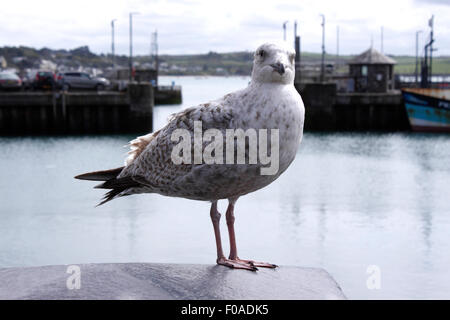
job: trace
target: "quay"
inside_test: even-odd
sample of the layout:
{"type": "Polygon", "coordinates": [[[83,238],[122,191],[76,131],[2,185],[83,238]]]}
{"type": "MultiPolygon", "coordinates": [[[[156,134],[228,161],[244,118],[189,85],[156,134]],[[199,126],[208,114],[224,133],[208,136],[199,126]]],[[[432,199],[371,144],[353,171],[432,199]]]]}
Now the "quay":
{"type": "Polygon", "coordinates": [[[150,84],[135,83],[137,84],[130,84],[127,92],[22,92],[0,93],[0,135],[70,134],[99,134],[122,133],[143,133],[153,131],[152,125],[154,101],[154,91],[150,84]]]}
{"type": "Polygon", "coordinates": [[[181,86],[163,86],[159,85],[154,88],[155,101],[155,105],[181,104],[182,102],[182,93],[181,86]]]}
{"type": "MultiPolygon", "coordinates": [[[[171,85],[160,85],[158,82],[158,70],[151,68],[149,69],[139,69],[135,70],[135,74],[134,79],[137,83],[151,83],[153,87],[154,95],[154,104],[157,105],[182,104],[182,86],[173,84],[171,85]]],[[[130,74],[129,73],[129,69],[118,69],[113,71],[109,78],[111,78],[113,83],[113,88],[118,91],[122,90],[128,86],[130,74]]]]}
{"type": "MultiPolygon", "coordinates": [[[[0,135],[80,134],[146,133],[152,131],[152,115],[156,97],[168,104],[172,104],[181,99],[181,91],[172,91],[168,89],[157,91],[147,84],[130,85],[128,92],[59,92],[55,94],[51,92],[16,92],[0,93],[0,135]]],[[[302,97],[306,108],[305,131],[382,131],[389,132],[410,130],[407,114],[400,91],[392,91],[381,93],[347,93],[337,92],[336,83],[309,83],[296,86],[302,97]]]]}
{"type": "Polygon", "coordinates": [[[346,298],[336,281],[323,269],[313,268],[282,266],[276,269],[267,269],[261,268],[256,272],[229,269],[223,266],[213,265],[138,263],[110,263],[102,264],[59,265],[51,266],[0,269],[0,300],[28,299],[37,300],[63,300],[67,299],[82,300],[88,299],[129,300],[199,300],[272,300],[285,299],[300,300],[304,299],[313,300],[341,300],[346,298]]]}
{"type": "Polygon", "coordinates": [[[381,93],[360,93],[356,92],[350,93],[338,93],[336,89],[336,84],[332,83],[312,83],[304,85],[302,88],[297,88],[301,95],[305,105],[306,114],[305,121],[305,131],[382,131],[386,132],[405,131],[409,131],[410,127],[406,110],[404,106],[403,99],[400,91],[392,91],[381,93]]]}

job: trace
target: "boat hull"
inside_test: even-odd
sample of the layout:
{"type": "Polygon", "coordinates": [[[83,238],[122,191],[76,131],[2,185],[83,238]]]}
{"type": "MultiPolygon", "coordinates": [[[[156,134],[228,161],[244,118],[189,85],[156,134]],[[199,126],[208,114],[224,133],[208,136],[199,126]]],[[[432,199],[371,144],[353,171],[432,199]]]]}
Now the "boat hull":
{"type": "Polygon", "coordinates": [[[413,131],[424,132],[450,132],[450,101],[446,99],[448,95],[448,90],[438,91],[440,90],[414,89],[406,89],[402,91],[406,110],[411,128],[413,131]]]}

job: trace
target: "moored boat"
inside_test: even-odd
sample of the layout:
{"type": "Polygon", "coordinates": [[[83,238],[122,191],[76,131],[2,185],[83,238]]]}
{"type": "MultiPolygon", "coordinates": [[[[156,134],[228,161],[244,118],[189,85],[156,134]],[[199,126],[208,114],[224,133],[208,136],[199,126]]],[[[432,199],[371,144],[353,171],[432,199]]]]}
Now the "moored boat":
{"type": "Polygon", "coordinates": [[[450,132],[450,89],[435,89],[413,88],[409,88],[407,89],[402,89],[402,92],[405,106],[411,127],[413,131],[428,132],[450,132]]]}

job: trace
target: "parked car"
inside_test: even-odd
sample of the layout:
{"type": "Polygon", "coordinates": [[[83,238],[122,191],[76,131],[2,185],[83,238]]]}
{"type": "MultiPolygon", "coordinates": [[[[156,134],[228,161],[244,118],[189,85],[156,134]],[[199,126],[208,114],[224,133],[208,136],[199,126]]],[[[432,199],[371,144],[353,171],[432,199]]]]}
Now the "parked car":
{"type": "Polygon", "coordinates": [[[53,87],[55,82],[54,81],[54,73],[50,71],[37,71],[35,75],[31,85],[34,90],[51,90],[53,87]]]}
{"type": "Polygon", "coordinates": [[[22,78],[22,86],[24,90],[29,90],[33,89],[33,83],[35,79],[36,75],[36,71],[27,71],[22,78]]]}
{"type": "Polygon", "coordinates": [[[22,82],[20,78],[14,73],[10,72],[1,72],[0,75],[0,90],[20,90],[22,87],[22,82]]]}
{"type": "Polygon", "coordinates": [[[94,89],[98,91],[104,90],[111,84],[107,79],[99,77],[93,77],[86,73],[80,72],[66,72],[58,75],[57,80],[59,85],[63,90],[67,91],[71,89],[94,89]]]}

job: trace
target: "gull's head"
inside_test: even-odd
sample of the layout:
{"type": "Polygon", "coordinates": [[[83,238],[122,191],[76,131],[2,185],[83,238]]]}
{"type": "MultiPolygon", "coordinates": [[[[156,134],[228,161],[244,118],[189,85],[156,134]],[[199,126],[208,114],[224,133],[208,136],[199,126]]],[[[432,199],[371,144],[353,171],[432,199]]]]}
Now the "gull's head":
{"type": "Polygon", "coordinates": [[[276,44],[270,43],[266,43],[258,47],[258,48],[255,52],[254,57],[252,75],[252,81],[263,83],[276,83],[291,84],[294,82],[295,72],[295,51],[284,43],[276,44]]]}

